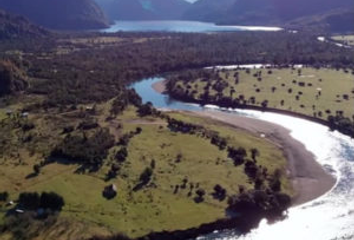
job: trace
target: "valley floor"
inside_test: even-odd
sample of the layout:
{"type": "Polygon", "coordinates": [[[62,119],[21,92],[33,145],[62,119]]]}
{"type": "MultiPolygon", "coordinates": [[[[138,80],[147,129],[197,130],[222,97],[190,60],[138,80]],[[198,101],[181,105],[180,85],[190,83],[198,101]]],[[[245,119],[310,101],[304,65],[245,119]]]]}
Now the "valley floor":
{"type": "Polygon", "coordinates": [[[312,153],[307,150],[304,145],[296,140],[290,135],[290,131],[278,125],[260,120],[252,119],[246,117],[225,113],[218,111],[206,111],[195,113],[200,116],[207,117],[218,120],[222,123],[246,130],[254,134],[259,135],[264,134],[266,139],[279,146],[283,150],[288,162],[288,168],[292,181],[295,193],[293,204],[296,205],[302,204],[317,198],[330,190],[336,182],[334,178],[326,172],[321,165],[317,163],[312,153]]]}
{"type": "MultiPolygon", "coordinates": [[[[298,205],[315,199],[327,192],[333,187],[336,181],[333,177],[326,172],[321,165],[317,163],[312,153],[307,150],[303,144],[296,140],[290,135],[290,131],[285,128],[275,124],[234,114],[224,113],[225,112],[206,110],[208,111],[192,112],[191,114],[216,120],[223,124],[229,125],[236,128],[245,130],[250,133],[260,136],[265,136],[265,138],[282,149],[288,161],[288,172],[290,177],[291,177],[296,197],[294,197],[293,205],[298,205]]],[[[155,83],[152,87],[158,92],[161,93],[165,92],[165,88],[166,80],[155,83]]]]}
{"type": "MultiPolygon", "coordinates": [[[[58,113],[31,113],[28,121],[34,123],[35,128],[29,131],[33,138],[30,145],[22,143],[22,131],[17,129],[9,129],[8,118],[2,119],[1,131],[13,141],[11,149],[3,148],[0,172],[3,176],[0,180],[0,190],[9,192],[11,200],[16,200],[20,192],[31,192],[54,191],[62,196],[66,204],[55,224],[43,227],[41,221],[35,221],[25,227],[20,226],[11,230],[30,236],[38,235],[44,239],[51,237],[57,239],[84,239],[93,235],[108,235],[121,232],[131,237],[139,237],[154,231],[170,231],[194,227],[224,218],[228,200],[220,201],[212,197],[214,185],[219,184],[227,190],[227,196],[238,194],[239,186],[243,185],[246,189],[253,189],[254,184],[244,172],[244,166],[235,166],[225,150],[221,150],[204,137],[170,131],[165,120],[153,117],[139,117],[133,106],[114,119],[105,121],[109,114],[110,102],[96,106],[96,114],[92,115],[102,127],[109,129],[116,139],[140,127],[142,132],[131,139],[127,147],[128,155],[126,161],[120,164],[120,169],[117,177],[109,180],[105,180],[107,172],[116,161],[114,156],[121,146],[117,145],[111,149],[106,161],[99,171],[80,174],[75,173],[81,164],[66,162],[57,162],[43,166],[38,176],[30,177],[33,172],[33,166],[44,158],[39,154],[30,155],[29,149],[37,149],[46,152],[64,136],[61,132],[63,128],[59,123],[69,121],[72,126],[80,124],[80,118],[75,117],[81,110],[58,113]],[[150,183],[139,191],[133,191],[134,186],[139,183],[139,175],[152,163],[155,169],[150,183]],[[106,200],[102,195],[103,189],[110,184],[115,184],[119,190],[117,196],[111,200],[106,200]],[[203,189],[206,193],[203,202],[195,203],[197,189],[203,189]],[[58,136],[50,139],[50,135],[58,136]]],[[[214,120],[208,117],[192,113],[168,112],[168,116],[186,122],[200,125],[227,138],[229,146],[243,147],[249,152],[253,147],[258,149],[261,154],[258,158],[258,164],[267,167],[270,174],[279,169],[286,173],[286,159],[277,145],[248,132],[214,120]]],[[[294,197],[294,192],[288,177],[285,173],[282,177],[282,191],[294,197]]],[[[0,203],[1,210],[5,213],[9,208],[0,203]]],[[[86,131],[87,136],[99,130],[86,131]]],[[[80,136],[80,132],[71,134],[80,136]]]]}

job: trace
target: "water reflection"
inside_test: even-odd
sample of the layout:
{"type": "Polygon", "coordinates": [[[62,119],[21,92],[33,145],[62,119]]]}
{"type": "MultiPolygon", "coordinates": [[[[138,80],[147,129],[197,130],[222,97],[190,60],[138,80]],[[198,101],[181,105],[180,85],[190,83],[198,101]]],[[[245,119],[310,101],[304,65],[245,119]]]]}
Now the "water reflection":
{"type": "Polygon", "coordinates": [[[247,26],[220,26],[213,23],[193,21],[116,21],[113,25],[106,29],[102,30],[104,32],[117,32],[121,31],[126,32],[189,32],[196,33],[219,32],[225,32],[248,31],[279,31],[283,29],[276,27],[247,26]]]}
{"type": "Polygon", "coordinates": [[[327,194],[309,203],[296,207],[290,209],[288,219],[269,226],[264,220],[261,224],[259,228],[254,230],[245,236],[241,236],[227,231],[219,236],[208,236],[200,239],[250,239],[254,240],[261,239],[287,239],[291,240],[308,239],[322,240],[343,239],[354,239],[354,201],[352,201],[354,194],[354,165],[352,157],[354,153],[354,144],[351,139],[337,132],[331,132],[324,126],[304,120],[272,113],[263,113],[252,111],[244,111],[251,112],[254,117],[281,125],[291,130],[291,135],[305,145],[307,149],[315,155],[318,162],[325,166],[329,166],[333,169],[338,181],[335,187],[327,194]]]}

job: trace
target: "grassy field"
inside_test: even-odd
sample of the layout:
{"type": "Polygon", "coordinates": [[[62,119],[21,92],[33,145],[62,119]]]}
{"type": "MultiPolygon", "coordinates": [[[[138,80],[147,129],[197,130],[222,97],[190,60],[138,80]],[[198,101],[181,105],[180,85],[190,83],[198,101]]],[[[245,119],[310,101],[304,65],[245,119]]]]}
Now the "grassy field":
{"type": "Polygon", "coordinates": [[[139,37],[130,39],[128,43],[126,38],[111,36],[97,36],[93,37],[84,37],[78,38],[62,39],[58,40],[58,44],[55,51],[56,55],[64,55],[72,53],[86,48],[89,49],[100,48],[100,49],[108,47],[120,47],[127,43],[132,44],[143,43],[148,41],[158,40],[162,38],[154,37],[139,37]]]}
{"type": "Polygon", "coordinates": [[[332,39],[336,41],[343,42],[344,44],[354,46],[354,35],[340,35],[336,36],[333,36],[332,39]]]}
{"type": "MultiPolygon", "coordinates": [[[[124,133],[134,130],[138,127],[142,127],[142,132],[131,139],[128,148],[128,158],[120,170],[117,178],[106,182],[104,178],[113,160],[113,154],[119,147],[114,147],[104,165],[98,172],[85,174],[73,174],[79,166],[75,164],[63,164],[55,163],[45,166],[37,177],[25,178],[33,172],[33,165],[41,161],[44,155],[63,137],[60,132],[63,126],[68,123],[77,125],[79,120],[75,118],[73,113],[32,113],[29,119],[37,126],[34,131],[34,143],[21,145],[20,139],[21,133],[17,130],[10,130],[3,125],[1,139],[5,135],[11,138],[13,149],[2,153],[0,172],[0,191],[9,191],[11,200],[17,199],[18,194],[25,191],[53,191],[64,197],[66,204],[57,223],[40,233],[38,240],[53,238],[58,239],[79,239],[95,234],[108,234],[121,232],[133,237],[141,236],[153,231],[184,229],[198,226],[203,223],[211,222],[225,216],[226,201],[220,202],[212,198],[213,187],[218,183],[226,189],[228,195],[237,194],[239,185],[249,188],[253,188],[241,166],[236,168],[228,157],[226,150],[221,151],[208,140],[194,135],[171,132],[166,126],[166,121],[151,117],[141,118],[136,115],[134,107],[129,109],[115,119],[106,122],[110,103],[98,105],[96,117],[101,126],[108,127],[117,140],[124,133]],[[156,164],[152,180],[149,186],[135,192],[131,189],[136,185],[143,170],[150,165],[153,159],[156,164]],[[106,200],[102,195],[103,188],[112,183],[117,184],[118,196],[111,200],[106,200]],[[196,188],[203,188],[207,193],[204,202],[197,204],[194,200],[196,188]],[[178,193],[174,194],[175,185],[182,186],[184,178],[188,180],[186,188],[180,187],[178,193]],[[123,125],[123,129],[117,129],[117,124],[123,125]],[[194,185],[193,191],[190,190],[190,184],[194,185]],[[181,155],[180,161],[176,161],[178,155],[181,155]]],[[[249,151],[252,146],[260,150],[259,164],[267,166],[270,172],[279,169],[285,170],[287,164],[282,151],[267,141],[240,130],[225,126],[217,122],[196,117],[183,113],[169,113],[172,117],[188,122],[198,123],[228,139],[230,145],[244,148],[249,151]]],[[[283,176],[283,191],[292,195],[290,181],[283,176]]]]}
{"type": "Polygon", "coordinates": [[[5,111],[1,111],[3,112],[0,112],[0,121],[6,118],[7,116],[5,111]]]}
{"type": "MultiPolygon", "coordinates": [[[[264,100],[268,100],[268,107],[292,111],[320,118],[326,119],[330,114],[335,115],[337,111],[343,111],[343,115],[350,118],[354,115],[354,73],[345,70],[323,69],[308,68],[296,69],[287,68],[285,69],[271,69],[271,73],[266,69],[252,69],[248,74],[246,70],[239,70],[239,82],[236,84],[234,75],[237,71],[231,70],[220,71],[219,76],[222,82],[226,82],[228,86],[222,92],[223,96],[230,97],[234,99],[242,96],[247,102],[247,104],[260,106],[264,100]],[[250,98],[255,98],[255,103],[250,102],[250,98]],[[233,88],[235,92],[231,94],[233,88]]],[[[188,87],[192,91],[196,92],[195,97],[199,97],[208,82],[213,86],[217,81],[215,78],[208,81],[201,81],[201,79],[194,79],[185,84],[177,81],[176,86],[180,86],[184,91],[188,87]]],[[[209,91],[212,96],[218,93],[211,87],[209,91]]]]}

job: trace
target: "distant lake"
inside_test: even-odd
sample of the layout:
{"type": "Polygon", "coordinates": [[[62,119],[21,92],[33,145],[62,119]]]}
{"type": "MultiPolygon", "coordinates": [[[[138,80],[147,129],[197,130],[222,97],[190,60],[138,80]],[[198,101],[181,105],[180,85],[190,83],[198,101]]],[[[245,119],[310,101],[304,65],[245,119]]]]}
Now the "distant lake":
{"type": "Polygon", "coordinates": [[[202,22],[194,21],[117,21],[112,25],[108,28],[101,31],[106,32],[117,32],[121,31],[126,32],[183,32],[199,33],[218,32],[225,32],[248,31],[278,31],[283,29],[276,27],[247,26],[220,26],[213,23],[202,22]]]}

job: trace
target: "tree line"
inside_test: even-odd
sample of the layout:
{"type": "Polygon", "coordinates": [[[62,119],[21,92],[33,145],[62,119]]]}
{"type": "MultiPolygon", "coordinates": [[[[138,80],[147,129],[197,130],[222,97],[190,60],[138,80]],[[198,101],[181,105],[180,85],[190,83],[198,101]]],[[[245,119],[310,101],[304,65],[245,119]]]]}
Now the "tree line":
{"type": "MultiPolygon", "coordinates": [[[[225,93],[225,89],[229,86],[227,81],[226,81],[220,77],[219,72],[225,72],[227,77],[229,73],[224,70],[216,71],[201,69],[193,69],[169,75],[166,87],[168,94],[175,99],[181,100],[187,102],[195,102],[203,105],[210,104],[214,104],[221,107],[232,108],[249,108],[261,110],[269,110],[269,100],[264,100],[256,104],[256,98],[253,96],[248,98],[243,94],[235,95],[236,91],[234,87],[225,93]],[[195,80],[200,80],[200,83],[205,85],[201,93],[196,90],[192,90],[192,84],[199,81],[195,80]]],[[[326,110],[328,116],[320,123],[326,123],[332,130],[336,130],[353,138],[354,136],[354,116],[351,118],[344,116],[343,111],[338,111],[332,114],[330,110],[326,110]]],[[[312,116],[308,116],[313,120],[322,120],[323,112],[321,111],[315,111],[312,116]]],[[[239,81],[239,71],[235,71],[233,78],[237,85],[239,81]]],[[[252,76],[258,79],[258,81],[262,81],[261,70],[252,76]]],[[[305,86],[305,82],[298,82],[294,79],[292,84],[297,84],[300,86],[305,86]]],[[[342,99],[349,100],[349,94],[344,94],[342,99]]],[[[275,66],[281,68],[288,68],[292,66],[281,65],[283,66],[275,66]]],[[[299,92],[295,99],[299,100],[299,96],[304,93],[299,92]]],[[[272,74],[272,70],[268,69],[267,74],[272,74]]],[[[272,87],[273,94],[277,89],[276,87],[272,87]]],[[[344,71],[350,74],[349,69],[344,69],[344,71]]],[[[289,93],[293,92],[292,88],[288,88],[289,93]]],[[[250,69],[244,70],[250,75],[250,69]]],[[[281,100],[280,104],[284,106],[284,100],[281,100]]],[[[298,69],[299,74],[301,74],[301,69],[298,69]]],[[[312,86],[312,82],[306,85],[312,86]]],[[[317,93],[321,96],[321,91],[317,93]]],[[[354,74],[354,68],[351,73],[354,74]]],[[[260,91],[260,89],[256,89],[256,91],[260,91]]]]}
{"type": "Polygon", "coordinates": [[[30,62],[27,72],[30,77],[36,79],[46,79],[46,81],[34,82],[28,91],[29,93],[44,94],[48,96],[44,104],[48,107],[52,107],[62,104],[71,104],[84,102],[103,101],[119,96],[124,104],[126,98],[131,98],[130,94],[125,94],[126,86],[135,81],[139,81],[143,78],[167,72],[223,64],[267,63],[272,64],[298,64],[348,66],[354,66],[354,51],[337,47],[332,44],[320,42],[313,36],[299,33],[293,34],[284,32],[274,33],[258,33],[241,32],[210,35],[204,34],[175,34],[171,33],[161,34],[119,34],[113,35],[125,39],[148,37],[152,38],[139,43],[127,43],[120,47],[90,48],[83,47],[79,50],[68,54],[58,55],[52,52],[57,46],[57,42],[53,43],[52,49],[45,51],[45,58],[37,58],[36,54],[26,56],[25,60],[30,62]]]}

